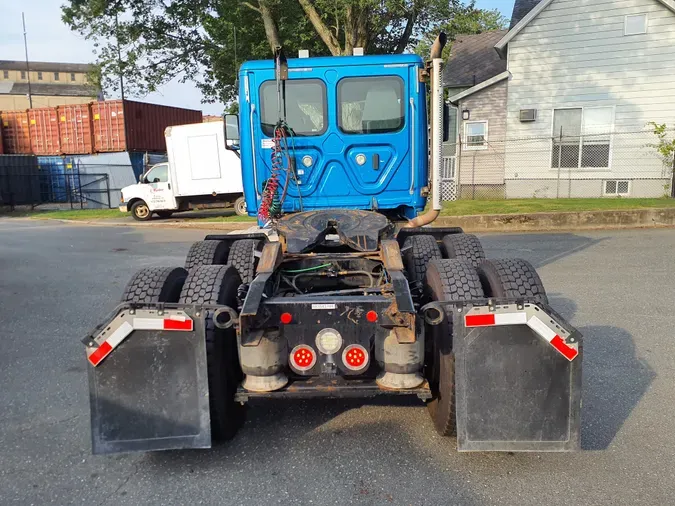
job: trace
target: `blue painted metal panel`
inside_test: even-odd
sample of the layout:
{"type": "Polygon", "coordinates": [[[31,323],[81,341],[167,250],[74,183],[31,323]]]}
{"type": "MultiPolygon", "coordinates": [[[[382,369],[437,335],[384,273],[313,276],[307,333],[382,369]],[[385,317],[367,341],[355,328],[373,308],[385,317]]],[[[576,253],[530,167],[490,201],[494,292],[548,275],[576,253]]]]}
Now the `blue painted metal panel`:
{"type": "Polygon", "coordinates": [[[37,156],[38,169],[40,176],[40,187],[42,202],[48,202],[61,203],[76,199],[75,193],[79,185],[78,176],[74,167],[72,157],[68,156],[64,157],[60,156],[37,156]]]}
{"type": "MultiPolygon", "coordinates": [[[[428,165],[426,103],[425,85],[418,80],[418,70],[424,63],[417,55],[375,55],[358,57],[323,57],[288,60],[289,80],[310,79],[324,84],[327,103],[325,125],[308,136],[293,136],[291,154],[294,159],[300,183],[299,188],[291,181],[283,208],[285,212],[304,210],[339,208],[358,209],[397,209],[409,219],[425,207],[426,201],[420,190],[427,185],[428,165]],[[402,84],[400,103],[404,118],[403,125],[395,131],[384,133],[350,133],[342,131],[339,125],[338,87],[345,78],[369,78],[394,79],[402,84]],[[363,155],[367,163],[357,164],[357,155],[363,155]],[[310,166],[302,165],[306,155],[312,159],[310,166]]],[[[266,60],[246,62],[240,69],[240,143],[244,189],[250,216],[255,216],[260,203],[264,181],[270,176],[272,139],[263,130],[261,123],[261,86],[275,82],[274,61],[266,60]]]]}

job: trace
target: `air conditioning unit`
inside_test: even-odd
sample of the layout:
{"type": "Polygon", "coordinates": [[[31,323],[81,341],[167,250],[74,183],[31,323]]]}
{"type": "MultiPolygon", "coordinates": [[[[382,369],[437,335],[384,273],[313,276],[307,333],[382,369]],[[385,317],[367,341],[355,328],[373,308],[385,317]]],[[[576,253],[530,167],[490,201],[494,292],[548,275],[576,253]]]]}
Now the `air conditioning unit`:
{"type": "Polygon", "coordinates": [[[523,122],[533,122],[536,120],[537,110],[535,109],[521,109],[520,112],[520,121],[523,122]]]}

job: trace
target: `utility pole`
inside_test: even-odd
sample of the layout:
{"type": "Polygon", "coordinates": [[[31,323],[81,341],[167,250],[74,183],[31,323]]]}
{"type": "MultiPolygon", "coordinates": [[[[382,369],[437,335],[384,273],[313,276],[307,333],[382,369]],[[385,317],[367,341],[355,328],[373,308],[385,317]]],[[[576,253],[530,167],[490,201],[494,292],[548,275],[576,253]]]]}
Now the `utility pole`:
{"type": "Polygon", "coordinates": [[[118,14],[116,11],[115,16],[115,30],[116,36],[118,64],[121,95],[121,99],[123,100],[125,99],[124,86],[124,81],[123,77],[122,64],[121,51],[119,39],[119,29],[118,14]]]}
{"type": "Polygon", "coordinates": [[[28,83],[28,91],[29,107],[31,108],[33,107],[32,100],[32,94],[30,76],[28,51],[26,30],[25,17],[24,13],[22,11],[22,17],[23,31],[25,51],[26,68],[26,72],[28,83]]]}

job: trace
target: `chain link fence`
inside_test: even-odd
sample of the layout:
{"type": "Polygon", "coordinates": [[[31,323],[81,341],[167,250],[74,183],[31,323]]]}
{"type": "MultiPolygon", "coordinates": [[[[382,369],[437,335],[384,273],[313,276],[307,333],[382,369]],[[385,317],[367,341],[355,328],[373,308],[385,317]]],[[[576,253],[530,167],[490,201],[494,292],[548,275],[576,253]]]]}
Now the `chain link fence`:
{"type": "MultiPolygon", "coordinates": [[[[553,198],[648,198],[675,197],[673,171],[675,160],[671,151],[659,148],[659,140],[653,130],[606,132],[593,131],[582,135],[577,132],[566,133],[561,129],[556,136],[505,139],[494,139],[483,135],[472,136],[455,143],[444,143],[441,193],[443,200],[474,199],[553,198]]],[[[675,130],[668,130],[665,140],[675,139],[675,130]]]]}

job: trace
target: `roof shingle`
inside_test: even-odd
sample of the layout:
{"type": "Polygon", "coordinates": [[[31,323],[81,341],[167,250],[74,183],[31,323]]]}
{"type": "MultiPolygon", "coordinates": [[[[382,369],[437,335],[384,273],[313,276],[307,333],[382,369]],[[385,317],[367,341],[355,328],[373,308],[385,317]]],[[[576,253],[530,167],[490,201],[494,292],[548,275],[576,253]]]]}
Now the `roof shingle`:
{"type": "MultiPolygon", "coordinates": [[[[88,64],[74,63],[50,62],[28,62],[29,71],[57,72],[70,72],[87,73],[93,69],[93,65],[88,64]]],[[[0,70],[13,70],[26,71],[26,61],[0,60],[0,70]]]]}
{"type": "MultiPolygon", "coordinates": [[[[55,84],[43,83],[31,83],[31,94],[38,96],[67,96],[90,97],[96,97],[98,92],[95,88],[87,85],[55,84]]],[[[28,83],[13,83],[13,86],[4,89],[0,88],[0,94],[21,95],[28,95],[28,83]]],[[[11,83],[11,81],[6,81],[6,83],[11,83]]]]}
{"type": "Polygon", "coordinates": [[[511,19],[510,25],[510,29],[512,28],[536,6],[542,0],[515,0],[514,6],[511,19]]]}
{"type": "Polygon", "coordinates": [[[445,87],[470,87],[493,77],[505,71],[507,62],[501,59],[494,48],[495,44],[506,34],[507,30],[497,30],[474,35],[460,35],[453,43],[450,56],[444,70],[443,83],[445,87]]]}

